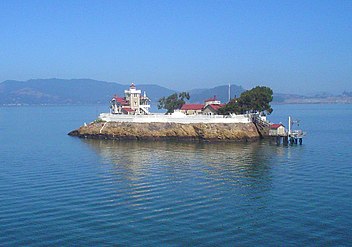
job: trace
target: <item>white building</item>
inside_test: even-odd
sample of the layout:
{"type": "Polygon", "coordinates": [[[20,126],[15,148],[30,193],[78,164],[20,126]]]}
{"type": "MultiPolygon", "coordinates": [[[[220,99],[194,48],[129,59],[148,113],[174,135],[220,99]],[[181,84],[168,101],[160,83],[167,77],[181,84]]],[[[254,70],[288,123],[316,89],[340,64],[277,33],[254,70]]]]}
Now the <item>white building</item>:
{"type": "Polygon", "coordinates": [[[217,99],[215,95],[214,96],[213,98],[208,98],[210,99],[205,100],[205,107],[208,105],[221,105],[221,101],[217,99]]]}
{"type": "Polygon", "coordinates": [[[204,101],[206,103],[202,104],[184,104],[179,111],[187,115],[201,115],[199,114],[206,115],[218,115],[218,110],[222,107],[226,105],[224,104],[222,104],[215,96],[212,98],[208,99],[204,101]]]}
{"type": "Polygon", "coordinates": [[[125,96],[123,98],[115,96],[112,98],[110,108],[110,113],[115,114],[138,115],[148,115],[149,111],[150,105],[149,106],[150,99],[147,97],[145,91],[143,95],[141,95],[141,90],[137,90],[133,82],[130,86],[129,90],[124,90],[125,96]]]}
{"type": "Polygon", "coordinates": [[[281,123],[279,124],[272,124],[270,125],[269,134],[271,136],[285,136],[286,134],[285,127],[281,123]]]}
{"type": "Polygon", "coordinates": [[[102,113],[99,115],[99,119],[107,122],[123,122],[146,123],[179,123],[183,124],[202,123],[248,123],[252,122],[252,116],[247,114],[241,115],[229,114],[231,115],[218,115],[218,109],[225,105],[220,102],[216,97],[206,100],[204,104],[184,104],[180,110],[176,110],[173,114],[167,115],[160,113],[149,113],[150,106],[149,104],[150,100],[144,91],[143,96],[141,90],[137,90],[135,85],[132,83],[128,90],[124,91],[125,96],[123,97],[114,96],[110,102],[110,113],[102,113]]]}

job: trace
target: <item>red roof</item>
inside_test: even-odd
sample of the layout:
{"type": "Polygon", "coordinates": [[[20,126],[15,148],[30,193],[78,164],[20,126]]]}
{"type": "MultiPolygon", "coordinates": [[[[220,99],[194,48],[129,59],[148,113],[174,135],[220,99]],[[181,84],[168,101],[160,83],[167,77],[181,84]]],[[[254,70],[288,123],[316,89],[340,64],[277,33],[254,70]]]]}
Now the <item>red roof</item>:
{"type": "Polygon", "coordinates": [[[122,111],[130,112],[134,112],[134,110],[128,107],[124,108],[122,108],[122,111]]]}
{"type": "Polygon", "coordinates": [[[280,126],[284,126],[281,124],[271,124],[270,127],[272,129],[276,129],[280,127],[280,126]]]}
{"type": "Polygon", "coordinates": [[[127,101],[126,102],[125,98],[117,97],[119,96],[114,96],[114,98],[112,99],[114,99],[122,105],[129,105],[127,101]]]}
{"type": "Polygon", "coordinates": [[[209,108],[210,107],[216,111],[220,110],[218,109],[220,108],[226,105],[227,104],[209,104],[209,108]]]}
{"type": "Polygon", "coordinates": [[[184,104],[181,108],[181,110],[202,110],[204,106],[203,104],[184,104]]]}
{"type": "Polygon", "coordinates": [[[205,102],[213,101],[217,101],[215,94],[213,98],[208,98],[210,99],[205,100],[205,102]]]}

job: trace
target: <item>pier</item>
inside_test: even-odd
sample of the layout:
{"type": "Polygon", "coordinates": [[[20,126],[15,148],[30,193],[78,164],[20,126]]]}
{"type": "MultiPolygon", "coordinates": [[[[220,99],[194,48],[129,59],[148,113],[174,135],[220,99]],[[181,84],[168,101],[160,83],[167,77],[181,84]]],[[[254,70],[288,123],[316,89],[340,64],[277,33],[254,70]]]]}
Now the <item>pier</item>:
{"type": "Polygon", "coordinates": [[[285,145],[291,144],[290,145],[296,144],[302,145],[304,136],[307,134],[301,130],[293,130],[292,128],[294,124],[299,124],[299,120],[293,120],[289,115],[288,122],[288,130],[285,129],[284,125],[280,124],[274,124],[270,125],[269,136],[273,138],[278,146],[282,143],[285,145]]]}
{"type": "Polygon", "coordinates": [[[276,144],[279,145],[282,143],[285,145],[292,144],[290,145],[297,144],[302,145],[303,143],[304,132],[296,132],[294,133],[282,135],[270,136],[271,137],[275,140],[276,144]]]}

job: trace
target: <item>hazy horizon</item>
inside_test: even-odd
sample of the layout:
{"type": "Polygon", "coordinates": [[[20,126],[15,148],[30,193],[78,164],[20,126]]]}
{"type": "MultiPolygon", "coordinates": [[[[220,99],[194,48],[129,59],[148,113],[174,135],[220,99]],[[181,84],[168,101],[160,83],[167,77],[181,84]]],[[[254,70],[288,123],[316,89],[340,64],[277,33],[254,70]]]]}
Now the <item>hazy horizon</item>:
{"type": "MultiPolygon", "coordinates": [[[[134,83],[135,83],[137,87],[144,85],[154,85],[164,87],[164,88],[179,92],[184,91],[185,91],[204,90],[210,89],[223,86],[228,86],[228,84],[222,84],[212,85],[200,87],[180,88],[176,88],[158,84],[152,83],[139,83],[133,82],[134,83]]],[[[67,79],[59,78],[31,78],[33,79],[25,80],[7,80],[0,82],[1,83],[7,81],[28,82],[26,81],[37,80],[89,80],[105,82],[110,83],[114,83],[122,85],[125,85],[127,88],[132,82],[124,83],[113,81],[106,81],[97,79],[87,78],[71,78],[67,79]]],[[[347,90],[346,90],[339,92],[320,91],[316,90],[318,91],[306,92],[296,93],[292,92],[292,93],[288,92],[274,91],[274,95],[275,93],[282,94],[289,94],[305,96],[313,96],[327,94],[336,95],[340,95],[344,92],[352,92],[347,90]]],[[[250,88],[245,87],[242,85],[234,83],[232,83],[229,85],[243,87],[244,90],[248,90],[256,86],[267,86],[269,85],[260,84],[254,86],[250,88]]]]}
{"type": "Polygon", "coordinates": [[[139,84],[155,84],[179,91],[200,88],[209,88],[232,83],[248,89],[258,85],[265,85],[280,93],[308,94],[326,92],[337,94],[347,91],[352,91],[352,20],[350,16],[352,5],[351,1],[209,1],[63,1],[5,1],[0,2],[1,40],[0,81],[11,80],[23,81],[39,78],[59,78],[63,79],[84,78],[128,84],[132,82],[139,84]]]}

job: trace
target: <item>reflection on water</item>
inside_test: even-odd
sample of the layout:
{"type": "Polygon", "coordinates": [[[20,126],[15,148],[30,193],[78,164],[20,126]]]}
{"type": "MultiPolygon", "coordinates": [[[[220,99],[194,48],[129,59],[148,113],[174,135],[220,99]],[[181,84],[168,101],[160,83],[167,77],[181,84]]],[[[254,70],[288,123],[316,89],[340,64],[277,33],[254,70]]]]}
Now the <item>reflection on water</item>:
{"type": "MultiPolygon", "coordinates": [[[[102,157],[103,180],[113,188],[120,210],[129,214],[137,213],[143,227],[149,227],[153,233],[158,230],[167,234],[156,238],[168,240],[182,244],[183,239],[187,239],[184,245],[207,243],[211,245],[228,244],[240,238],[242,244],[249,243],[256,239],[244,237],[253,235],[253,228],[259,235],[263,229],[265,220],[273,216],[272,209],[274,184],[277,177],[274,167],[286,160],[285,154],[287,148],[270,145],[266,142],[244,143],[196,143],[119,141],[97,140],[82,140],[102,157]],[[122,204],[127,208],[121,208],[122,204]]],[[[128,219],[128,224],[137,218],[131,215],[128,219]]]]}
{"type": "Polygon", "coordinates": [[[242,143],[188,143],[166,142],[115,141],[103,140],[95,140],[85,139],[84,141],[101,156],[103,160],[102,164],[112,164],[113,168],[111,172],[117,175],[122,175],[124,179],[131,180],[136,180],[148,177],[162,176],[166,179],[179,180],[181,181],[190,178],[196,181],[197,179],[214,180],[231,185],[242,187],[262,186],[262,188],[270,189],[271,172],[270,168],[273,164],[273,154],[275,154],[275,162],[278,162],[277,156],[283,156],[285,153],[284,147],[278,147],[270,145],[266,142],[242,143]]]}

